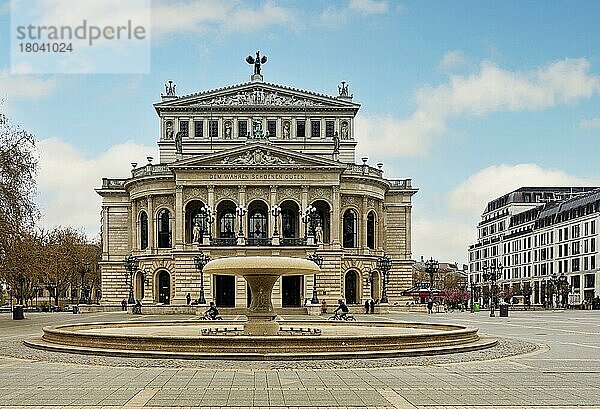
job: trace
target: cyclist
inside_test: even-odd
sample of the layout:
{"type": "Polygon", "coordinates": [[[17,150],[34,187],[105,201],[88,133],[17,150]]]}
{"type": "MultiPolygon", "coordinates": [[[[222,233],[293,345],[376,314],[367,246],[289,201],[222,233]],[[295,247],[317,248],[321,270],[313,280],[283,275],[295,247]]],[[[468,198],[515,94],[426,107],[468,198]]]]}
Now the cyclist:
{"type": "Polygon", "coordinates": [[[334,310],[334,314],[337,315],[338,315],[342,318],[345,319],[349,312],[349,309],[342,299],[341,299],[337,302],[339,303],[338,307],[334,310]]]}
{"type": "Polygon", "coordinates": [[[209,305],[210,305],[209,309],[205,312],[205,316],[212,320],[216,320],[219,315],[219,312],[214,303],[214,302],[211,301],[209,305]]]}

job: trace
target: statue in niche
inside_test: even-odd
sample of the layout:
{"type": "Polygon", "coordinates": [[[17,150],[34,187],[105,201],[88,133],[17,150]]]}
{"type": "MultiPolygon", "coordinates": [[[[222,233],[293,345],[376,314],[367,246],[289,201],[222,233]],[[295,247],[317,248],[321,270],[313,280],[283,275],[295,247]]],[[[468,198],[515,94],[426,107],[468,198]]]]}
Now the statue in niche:
{"type": "Polygon", "coordinates": [[[341,127],[341,139],[345,140],[349,139],[348,134],[348,123],[346,122],[342,122],[341,127]]]}
{"type": "Polygon", "coordinates": [[[181,154],[182,152],[182,140],[184,132],[182,131],[178,131],[175,137],[175,145],[176,153],[181,154]]]}
{"type": "Polygon", "coordinates": [[[322,227],[320,223],[319,222],[315,228],[315,242],[316,244],[323,243],[323,231],[322,227]]]}
{"type": "Polygon", "coordinates": [[[195,243],[199,243],[201,239],[201,229],[199,223],[196,222],[193,227],[193,238],[192,242],[195,243]]]}
{"type": "Polygon", "coordinates": [[[174,131],[173,130],[173,126],[172,122],[167,122],[166,125],[165,136],[166,134],[166,139],[173,139],[173,135],[174,131]]]}
{"type": "Polygon", "coordinates": [[[226,122],[225,125],[225,139],[231,139],[232,137],[232,127],[231,122],[226,122]]]}
{"type": "Polygon", "coordinates": [[[253,121],[253,131],[252,135],[254,139],[264,139],[264,136],[262,126],[262,122],[260,121],[253,121]]]}
{"type": "Polygon", "coordinates": [[[337,130],[334,134],[333,139],[334,146],[333,147],[333,153],[335,154],[339,154],[340,144],[340,139],[338,135],[338,134],[337,130]]]}
{"type": "Polygon", "coordinates": [[[285,121],[283,124],[283,139],[290,139],[290,125],[289,121],[285,121]]]}

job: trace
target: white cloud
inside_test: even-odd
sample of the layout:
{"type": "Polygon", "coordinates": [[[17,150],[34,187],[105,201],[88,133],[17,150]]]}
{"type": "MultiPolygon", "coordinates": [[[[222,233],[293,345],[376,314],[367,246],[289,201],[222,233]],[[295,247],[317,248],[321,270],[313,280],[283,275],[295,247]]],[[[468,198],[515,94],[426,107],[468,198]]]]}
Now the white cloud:
{"type": "Polygon", "coordinates": [[[472,244],[476,238],[475,222],[471,225],[451,220],[447,218],[434,220],[419,217],[419,212],[415,211],[413,215],[412,232],[412,258],[419,261],[421,255],[426,259],[432,257],[442,262],[453,262],[464,263],[466,259],[467,248],[469,244],[472,244]]]}
{"type": "Polygon", "coordinates": [[[387,2],[383,1],[371,0],[350,0],[348,7],[349,9],[367,14],[377,14],[386,13],[388,10],[388,6],[387,2]]]}
{"type": "MultiPolygon", "coordinates": [[[[0,71],[0,98],[6,98],[9,102],[15,99],[21,99],[36,100],[52,93],[55,89],[57,84],[55,79],[51,78],[44,78],[40,76],[22,75],[11,75],[8,69],[0,71]]],[[[24,69],[27,67],[22,67],[20,68],[24,69]]]]}
{"type": "Polygon", "coordinates": [[[561,104],[573,103],[580,99],[588,98],[600,92],[600,75],[589,74],[590,64],[587,59],[566,59],[552,63],[533,72],[523,73],[505,70],[487,61],[481,63],[478,71],[467,76],[451,75],[448,83],[436,87],[426,86],[417,91],[415,97],[417,106],[415,111],[408,119],[395,119],[390,117],[382,124],[378,124],[380,118],[367,116],[362,119],[362,123],[370,123],[375,126],[371,128],[357,125],[357,137],[360,149],[369,156],[387,157],[424,154],[434,138],[445,130],[448,120],[459,117],[483,116],[498,112],[530,111],[546,109],[561,104]]]}
{"type": "Polygon", "coordinates": [[[93,189],[101,186],[103,177],[125,178],[130,176],[131,162],[146,163],[145,157],[149,155],[157,157],[156,148],[139,145],[129,142],[113,146],[106,151],[93,158],[85,158],[84,154],[73,146],[57,138],[51,138],[40,141],[38,145],[40,153],[37,187],[39,195],[38,200],[42,213],[41,226],[51,228],[58,225],[83,228],[89,237],[96,237],[99,231],[101,199],[93,189]]]}
{"type": "Polygon", "coordinates": [[[182,1],[163,1],[153,3],[152,13],[153,23],[152,21],[153,35],[165,35],[183,33],[191,33],[202,34],[212,30],[231,32],[245,32],[250,30],[263,29],[270,26],[290,26],[291,22],[296,20],[293,10],[285,8],[269,1],[258,7],[249,7],[246,3],[229,0],[205,0],[196,2],[182,1]]]}
{"type": "Polygon", "coordinates": [[[502,195],[520,187],[531,186],[545,186],[549,187],[564,186],[593,186],[598,185],[599,181],[585,179],[570,175],[559,169],[545,169],[535,164],[527,164],[508,165],[502,164],[485,168],[474,174],[452,191],[449,196],[449,205],[450,209],[466,215],[472,218],[480,216],[488,202],[502,195]]]}
{"type": "Polygon", "coordinates": [[[579,126],[583,129],[589,129],[600,128],[600,118],[594,118],[590,119],[583,119],[579,122],[579,126]]]}
{"type": "Polygon", "coordinates": [[[427,257],[432,256],[444,261],[466,262],[468,244],[473,244],[476,239],[476,226],[484,209],[488,202],[504,194],[521,187],[532,187],[545,186],[549,187],[572,186],[600,186],[600,180],[593,180],[580,178],[557,169],[545,169],[535,164],[525,163],[526,164],[508,165],[503,164],[482,169],[468,178],[453,189],[449,194],[446,201],[440,204],[443,209],[444,217],[433,218],[428,214],[423,214],[418,202],[414,207],[412,231],[413,237],[413,258],[417,259],[422,255],[427,257]]]}
{"type": "Polygon", "coordinates": [[[463,52],[460,50],[452,50],[445,53],[441,60],[439,64],[439,68],[444,71],[449,70],[466,65],[467,59],[463,52]]]}

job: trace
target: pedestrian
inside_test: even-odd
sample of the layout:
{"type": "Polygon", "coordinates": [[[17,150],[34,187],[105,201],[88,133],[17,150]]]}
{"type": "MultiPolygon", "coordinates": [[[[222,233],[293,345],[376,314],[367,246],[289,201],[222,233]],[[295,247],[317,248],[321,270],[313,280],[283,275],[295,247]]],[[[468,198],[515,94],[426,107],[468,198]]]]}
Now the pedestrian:
{"type": "Polygon", "coordinates": [[[369,304],[370,306],[369,300],[366,300],[365,303],[365,314],[368,314],[369,312],[369,304]]]}
{"type": "Polygon", "coordinates": [[[191,304],[191,294],[188,292],[186,296],[186,300],[188,306],[189,305],[191,304]]]}
{"type": "Polygon", "coordinates": [[[432,314],[433,304],[433,299],[430,298],[427,303],[427,306],[428,314],[432,314]]]}
{"type": "Polygon", "coordinates": [[[325,299],[323,299],[321,306],[321,310],[323,314],[326,314],[327,312],[327,304],[325,299]]]}
{"type": "Polygon", "coordinates": [[[370,313],[373,314],[374,314],[375,308],[375,302],[372,298],[370,301],[370,313]]]}
{"type": "Polygon", "coordinates": [[[122,299],[121,303],[122,311],[127,311],[127,301],[124,299],[122,299]]]}

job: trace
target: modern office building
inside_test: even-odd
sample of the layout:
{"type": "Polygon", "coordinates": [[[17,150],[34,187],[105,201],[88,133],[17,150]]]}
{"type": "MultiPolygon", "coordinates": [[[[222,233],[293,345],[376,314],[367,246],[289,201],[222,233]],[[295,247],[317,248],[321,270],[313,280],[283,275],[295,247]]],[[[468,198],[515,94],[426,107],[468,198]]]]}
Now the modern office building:
{"type": "Polygon", "coordinates": [[[313,298],[313,288],[320,302],[335,303],[342,297],[350,304],[359,304],[370,298],[380,299],[385,286],[390,303],[402,301],[401,291],[411,285],[411,198],[417,191],[408,179],[385,179],[382,162],[373,167],[365,157],[357,165],[354,120],[359,108],[344,81],[338,87],[338,95],[333,96],[265,82],[259,64],[255,63],[250,82],[179,96],[172,81],[166,84],[164,93],[154,107],[159,120],[158,141],[160,156],[142,165],[132,164],[131,176],[115,179],[105,178],[97,192],[102,198],[102,304],[117,304],[128,297],[129,285],[123,259],[128,256],[136,256],[132,284],[134,295],[146,304],[186,304],[188,292],[192,300],[198,299],[202,289],[207,300],[226,307],[246,307],[250,298],[244,279],[231,276],[202,276],[193,259],[201,253],[212,258],[258,255],[288,256],[305,258],[315,252],[323,258],[322,271],[317,277],[285,276],[275,285],[273,297],[276,307],[296,307],[313,298]],[[391,258],[391,268],[386,276],[376,262],[385,254],[391,258]]]}
{"type": "Polygon", "coordinates": [[[476,297],[485,303],[486,291],[489,285],[484,279],[484,272],[499,272],[498,283],[500,292],[528,297],[531,304],[551,305],[562,304],[579,305],[585,300],[590,300],[600,294],[600,274],[598,270],[598,229],[600,225],[600,189],[593,187],[523,187],[489,202],[477,227],[478,235],[477,243],[469,246],[469,267],[470,279],[477,293],[476,297]]]}

